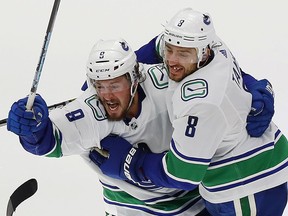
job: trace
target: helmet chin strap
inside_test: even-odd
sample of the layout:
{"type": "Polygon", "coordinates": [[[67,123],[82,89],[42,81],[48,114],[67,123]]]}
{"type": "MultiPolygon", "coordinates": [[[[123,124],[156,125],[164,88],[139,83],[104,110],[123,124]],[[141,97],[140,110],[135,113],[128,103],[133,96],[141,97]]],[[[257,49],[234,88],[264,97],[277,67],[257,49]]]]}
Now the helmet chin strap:
{"type": "Polygon", "coordinates": [[[130,90],[130,99],[127,109],[126,108],[126,113],[128,113],[129,109],[130,109],[135,95],[138,87],[138,82],[133,84],[132,83],[130,90]]]}
{"type": "Polygon", "coordinates": [[[208,59],[207,56],[207,49],[208,51],[207,47],[203,48],[204,47],[199,48],[201,49],[197,48],[197,55],[198,59],[197,66],[198,69],[202,67],[204,64],[202,63],[208,59]]]}
{"type": "Polygon", "coordinates": [[[198,69],[204,66],[207,61],[209,58],[210,52],[208,46],[204,47],[206,48],[197,49],[198,54],[197,55],[198,59],[197,66],[198,69]]]}

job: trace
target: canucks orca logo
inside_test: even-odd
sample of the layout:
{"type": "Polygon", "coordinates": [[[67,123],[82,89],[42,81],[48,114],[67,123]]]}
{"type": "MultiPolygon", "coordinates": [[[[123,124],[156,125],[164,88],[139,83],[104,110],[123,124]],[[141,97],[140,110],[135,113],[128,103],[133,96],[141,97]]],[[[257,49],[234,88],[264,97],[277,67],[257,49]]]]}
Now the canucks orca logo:
{"type": "Polygon", "coordinates": [[[203,14],[203,21],[206,25],[210,25],[211,23],[211,21],[209,15],[205,14],[203,14]]]}
{"type": "Polygon", "coordinates": [[[85,100],[85,102],[91,109],[96,120],[101,121],[107,119],[106,113],[104,108],[103,106],[95,95],[91,96],[85,100]]]}
{"type": "Polygon", "coordinates": [[[129,49],[129,48],[128,44],[124,41],[122,41],[121,43],[120,41],[121,47],[122,45],[123,50],[128,51],[129,49]]]}
{"type": "Polygon", "coordinates": [[[158,89],[163,89],[168,87],[168,76],[165,74],[167,73],[166,70],[163,70],[163,66],[159,65],[155,65],[157,66],[153,66],[148,69],[148,73],[152,81],[154,86],[158,89]]]}
{"type": "Polygon", "coordinates": [[[181,88],[181,97],[183,101],[188,101],[195,98],[203,98],[207,96],[208,94],[208,84],[205,80],[201,79],[197,79],[193,80],[190,80],[184,83],[181,88]]]}

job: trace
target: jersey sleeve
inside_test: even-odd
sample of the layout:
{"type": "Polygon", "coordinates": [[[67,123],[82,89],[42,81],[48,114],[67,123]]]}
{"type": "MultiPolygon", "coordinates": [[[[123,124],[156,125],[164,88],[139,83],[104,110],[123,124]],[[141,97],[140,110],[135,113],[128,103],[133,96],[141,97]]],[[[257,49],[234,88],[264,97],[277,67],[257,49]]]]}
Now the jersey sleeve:
{"type": "Polygon", "coordinates": [[[161,45],[161,40],[162,34],[161,34],[155,37],[150,41],[146,44],[141,47],[137,50],[135,52],[138,62],[140,62],[146,64],[156,64],[164,62],[161,56],[162,48],[160,45],[161,45]]]}
{"type": "MultiPolygon", "coordinates": [[[[82,154],[88,151],[94,147],[100,147],[100,140],[109,135],[112,131],[114,126],[113,122],[107,120],[105,112],[103,107],[99,101],[94,94],[87,94],[88,89],[83,95],[67,105],[61,109],[54,110],[50,114],[50,118],[53,123],[53,128],[55,140],[56,144],[54,150],[56,152],[60,152],[57,154],[68,155],[82,154]]],[[[53,155],[53,152],[49,153],[53,155]]]]}
{"type": "Polygon", "coordinates": [[[145,166],[148,171],[147,176],[152,182],[159,186],[173,187],[182,189],[191,190],[197,187],[203,179],[213,156],[215,153],[226,129],[227,124],[224,116],[217,106],[206,104],[206,106],[193,107],[186,115],[184,115],[173,122],[174,131],[170,145],[170,150],[161,159],[155,155],[148,156],[145,166]],[[153,162],[154,165],[150,164],[153,162]]]}

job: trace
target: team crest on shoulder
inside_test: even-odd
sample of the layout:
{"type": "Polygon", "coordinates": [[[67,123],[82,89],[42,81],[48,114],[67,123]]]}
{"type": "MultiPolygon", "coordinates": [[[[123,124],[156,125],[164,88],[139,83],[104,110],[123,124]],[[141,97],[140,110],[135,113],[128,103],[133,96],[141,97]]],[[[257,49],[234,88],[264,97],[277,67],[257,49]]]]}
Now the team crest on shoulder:
{"type": "Polygon", "coordinates": [[[91,96],[85,100],[85,102],[91,109],[96,120],[101,121],[107,119],[106,113],[104,108],[101,103],[97,98],[96,95],[92,95],[94,96],[91,96]]]}
{"type": "Polygon", "coordinates": [[[163,67],[162,63],[161,65],[158,65],[150,67],[147,71],[154,85],[157,89],[163,89],[168,87],[168,77],[166,72],[163,68],[163,67]]]}
{"type": "Polygon", "coordinates": [[[208,84],[205,80],[201,79],[197,79],[193,80],[190,80],[184,83],[181,88],[181,97],[183,101],[187,101],[196,98],[203,98],[207,96],[208,92],[208,84]]]}

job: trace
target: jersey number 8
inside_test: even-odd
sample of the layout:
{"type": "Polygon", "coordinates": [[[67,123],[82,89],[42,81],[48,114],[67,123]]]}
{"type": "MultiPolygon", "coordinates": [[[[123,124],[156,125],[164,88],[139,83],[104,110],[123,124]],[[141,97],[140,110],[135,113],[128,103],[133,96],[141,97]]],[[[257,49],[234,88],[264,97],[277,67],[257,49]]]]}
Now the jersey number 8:
{"type": "Polygon", "coordinates": [[[196,129],[196,126],[198,122],[198,117],[194,116],[189,116],[188,119],[187,125],[185,133],[186,136],[190,137],[194,137],[196,129]]]}

